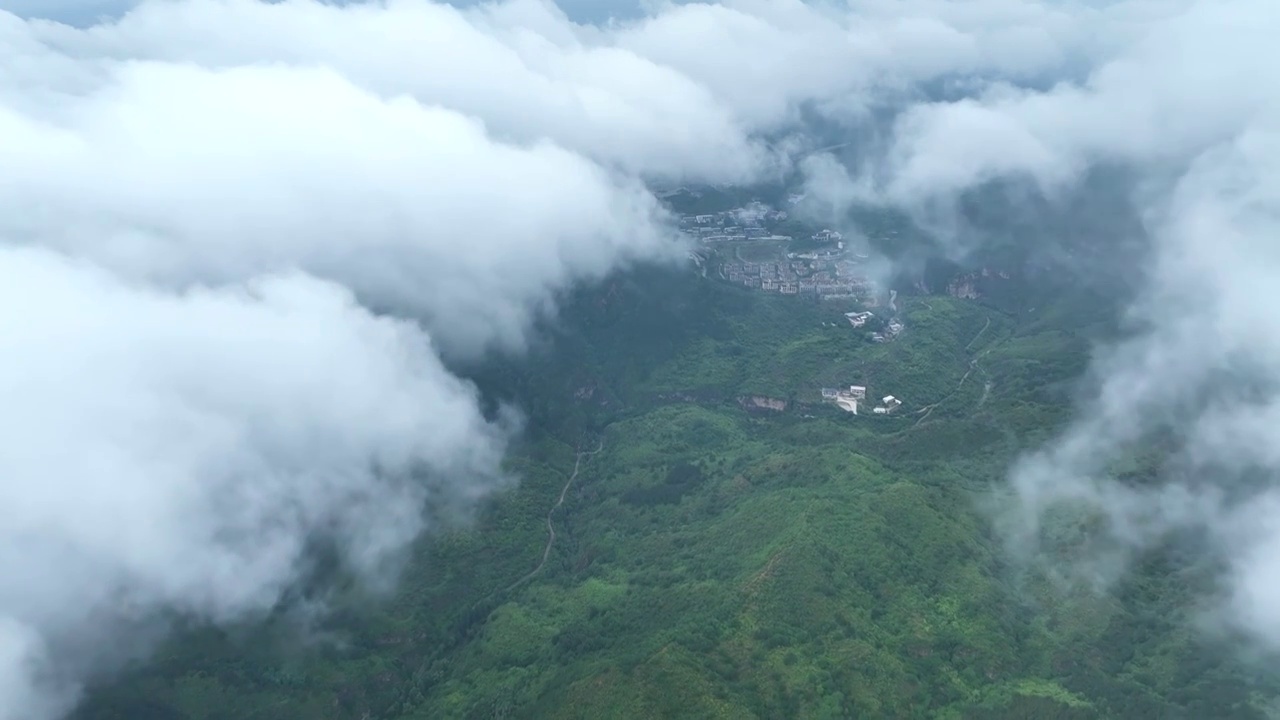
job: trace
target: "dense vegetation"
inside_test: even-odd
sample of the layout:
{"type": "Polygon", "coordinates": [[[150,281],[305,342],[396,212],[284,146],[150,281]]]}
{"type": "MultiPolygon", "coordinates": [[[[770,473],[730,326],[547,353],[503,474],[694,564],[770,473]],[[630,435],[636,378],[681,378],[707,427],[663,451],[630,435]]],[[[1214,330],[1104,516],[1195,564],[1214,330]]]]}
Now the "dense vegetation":
{"type": "Polygon", "coordinates": [[[895,343],[869,344],[842,319],[850,307],[753,293],[673,271],[630,272],[572,297],[545,344],[518,365],[497,362],[472,372],[493,399],[516,401],[529,415],[529,431],[509,462],[522,483],[493,502],[470,528],[441,531],[423,541],[393,597],[370,597],[332,577],[323,584],[329,615],[305,622],[287,605],[276,615],[234,630],[189,629],[129,676],[95,691],[79,714],[85,719],[406,718],[1242,718],[1263,717],[1261,686],[1224,651],[1191,630],[1185,614],[1189,567],[1171,552],[1143,559],[1142,570],[1108,594],[1054,586],[1036,568],[1010,565],[986,511],[1011,459],[1064,423],[1093,336],[1112,331],[1104,302],[1064,288],[990,281],[979,301],[935,295],[899,298],[907,329],[895,343]],[[873,397],[893,393],[906,403],[894,416],[849,415],[820,401],[820,386],[867,384],[873,397]],[[577,462],[581,468],[554,518],[558,538],[542,571],[519,583],[543,556],[548,513],[577,462]],[[786,401],[782,412],[754,407],[752,396],[786,401]]]}

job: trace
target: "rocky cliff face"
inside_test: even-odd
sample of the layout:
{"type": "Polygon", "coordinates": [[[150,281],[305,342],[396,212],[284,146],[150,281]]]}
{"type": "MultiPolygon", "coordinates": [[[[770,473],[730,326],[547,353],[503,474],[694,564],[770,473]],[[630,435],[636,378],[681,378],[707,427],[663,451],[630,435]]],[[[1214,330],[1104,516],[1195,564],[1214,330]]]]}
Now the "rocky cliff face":
{"type": "Polygon", "coordinates": [[[948,284],[947,293],[953,297],[965,299],[978,299],[984,295],[983,287],[991,288],[990,283],[1002,280],[1008,280],[1010,276],[1009,272],[1001,270],[994,270],[984,267],[979,270],[958,275],[953,278],[948,284]]]}
{"type": "Polygon", "coordinates": [[[744,409],[751,410],[763,410],[779,412],[785,411],[788,406],[788,402],[783,399],[773,398],[765,396],[744,396],[739,398],[739,403],[744,409]]]}
{"type": "Polygon", "coordinates": [[[978,299],[980,295],[977,289],[977,282],[974,272],[954,278],[948,285],[947,292],[950,296],[963,299],[978,299]]]}

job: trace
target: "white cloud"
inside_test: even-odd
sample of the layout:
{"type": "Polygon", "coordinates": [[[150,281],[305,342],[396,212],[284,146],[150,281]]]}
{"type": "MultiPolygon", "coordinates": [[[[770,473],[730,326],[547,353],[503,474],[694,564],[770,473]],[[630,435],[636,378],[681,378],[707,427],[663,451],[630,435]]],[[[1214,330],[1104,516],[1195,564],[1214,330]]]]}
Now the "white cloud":
{"type": "Polygon", "coordinates": [[[9,618],[0,618],[0,697],[5,698],[0,705],[0,720],[23,720],[27,718],[54,717],[68,710],[77,689],[64,687],[40,677],[39,665],[46,657],[42,639],[30,628],[9,618]]]}
{"type": "Polygon", "coordinates": [[[144,59],[220,68],[267,63],[306,67],[321,65],[380,97],[410,95],[425,104],[443,106],[480,119],[498,136],[524,142],[548,139],[613,167],[663,178],[742,181],[768,165],[770,157],[707,90],[673,69],[591,39],[594,33],[573,24],[552,8],[531,0],[467,10],[412,0],[340,6],[300,0],[271,4],[249,0],[190,0],[182,3],[146,2],[117,22],[80,30],[46,24],[31,29],[39,42],[82,61],[144,59]]]}
{"type": "Polygon", "coordinates": [[[1084,82],[1063,82],[1044,92],[998,83],[975,98],[916,106],[902,116],[897,129],[896,147],[881,169],[886,196],[902,203],[927,193],[952,193],[996,176],[1023,175],[1052,187],[1071,180],[1088,164],[1101,162],[1184,163],[1213,145],[1231,140],[1256,113],[1271,112],[1276,102],[1271,84],[1244,80],[1260,69],[1258,58],[1269,56],[1274,32],[1280,24],[1280,8],[1270,4],[1238,0],[1219,3],[1169,3],[1164,17],[1154,16],[1121,50],[1097,57],[1084,82]]]}
{"type": "Polygon", "coordinates": [[[891,6],[859,1],[837,9],[790,0],[661,5],[649,16],[601,28],[573,23],[548,1],[520,0],[461,8],[418,0],[338,4],[301,0],[266,3],[255,0],[154,0],[139,5],[119,21],[82,30],[48,24],[29,27],[35,42],[80,61],[140,59],[192,63],[208,69],[253,64],[322,65],[382,97],[407,94],[426,104],[438,104],[478,118],[497,136],[524,142],[544,138],[607,165],[656,179],[738,182],[778,170],[783,148],[767,148],[757,133],[791,131],[803,105],[844,123],[857,121],[870,103],[916,92],[916,84],[942,77],[1031,78],[1061,74],[1083,59],[1110,54],[1141,27],[1140,21],[1177,5],[1134,0],[1104,11],[1073,4],[916,0],[891,6]]]}
{"type": "MultiPolygon", "coordinates": [[[[298,575],[308,539],[318,532],[334,537],[355,569],[376,575],[421,529],[423,504],[466,505],[505,480],[498,466],[509,428],[481,417],[473,388],[446,372],[423,333],[410,323],[371,316],[340,287],[298,275],[266,277],[241,285],[174,293],[136,288],[98,269],[40,249],[0,249],[0,350],[5,362],[0,389],[6,400],[0,427],[7,440],[0,462],[0,618],[23,645],[4,640],[5,665],[34,663],[27,677],[59,676],[61,655],[45,664],[22,648],[55,641],[62,653],[87,653],[79,638],[97,638],[104,625],[144,619],[160,608],[220,621],[267,608],[298,575]]],[[[5,693],[2,717],[31,717],[5,693]]]]}
{"type": "Polygon", "coordinates": [[[636,182],[615,177],[577,155],[546,143],[523,147],[494,143],[475,120],[405,98],[380,99],[324,69],[247,67],[211,71],[183,65],[129,62],[111,67],[110,81],[40,112],[0,112],[0,151],[12,160],[0,184],[0,227],[11,240],[39,243],[91,258],[130,278],[171,283],[231,280],[269,271],[297,268],[347,284],[366,300],[418,313],[448,351],[475,352],[493,343],[518,345],[530,319],[569,281],[600,276],[620,261],[664,252],[657,202],[636,182]]]}
{"type": "Polygon", "coordinates": [[[793,1],[740,0],[732,3],[679,5],[622,30],[618,35],[619,45],[683,71],[710,88],[753,128],[787,127],[802,103],[828,109],[838,120],[873,99],[876,92],[913,91],[916,83],[934,78],[976,72],[1022,76],[1059,69],[1071,49],[1083,39],[1074,18],[1037,3],[988,2],[972,4],[921,1],[902,3],[850,2],[845,9],[793,1]]]}

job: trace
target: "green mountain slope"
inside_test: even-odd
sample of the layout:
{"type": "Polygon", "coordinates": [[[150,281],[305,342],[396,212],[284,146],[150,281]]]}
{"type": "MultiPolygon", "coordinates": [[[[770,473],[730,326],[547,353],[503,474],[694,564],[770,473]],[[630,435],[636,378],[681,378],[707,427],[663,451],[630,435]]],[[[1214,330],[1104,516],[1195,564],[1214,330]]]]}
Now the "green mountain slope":
{"type": "Polygon", "coordinates": [[[1106,596],[1052,587],[1036,569],[1010,566],[985,510],[1011,459],[1062,424],[1106,307],[1085,296],[1024,290],[1016,303],[933,296],[899,298],[905,331],[894,343],[871,344],[842,318],[849,308],[753,293],[674,272],[641,271],[569,299],[563,319],[528,361],[473,369],[492,397],[515,401],[529,412],[529,433],[509,463],[522,480],[466,528],[447,529],[423,541],[393,597],[374,598],[338,578],[323,585],[331,614],[305,625],[290,610],[233,631],[192,628],[127,677],[97,689],[79,713],[82,718],[933,718],[1259,718],[1263,686],[1227,653],[1192,630],[1186,607],[1195,568],[1173,556],[1145,558],[1140,573],[1106,596]],[[905,402],[892,416],[850,415],[821,401],[820,387],[867,385],[870,399],[893,393],[905,402]],[[786,404],[777,411],[754,403],[756,397],[786,404]],[[548,512],[557,537],[547,551],[548,512]]]}

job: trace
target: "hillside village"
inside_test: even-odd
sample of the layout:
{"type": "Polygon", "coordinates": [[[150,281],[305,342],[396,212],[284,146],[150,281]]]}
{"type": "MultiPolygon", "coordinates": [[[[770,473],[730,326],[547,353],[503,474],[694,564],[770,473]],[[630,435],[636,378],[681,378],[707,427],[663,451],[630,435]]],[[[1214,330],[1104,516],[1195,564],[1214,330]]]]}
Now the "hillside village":
{"type": "Polygon", "coordinates": [[[682,216],[680,223],[681,230],[707,245],[757,240],[790,241],[791,237],[772,234],[768,227],[788,218],[788,212],[773,209],[758,202],[752,202],[745,206],[731,210],[715,213],[682,216]]]}
{"type": "Polygon", "coordinates": [[[788,219],[788,213],[757,202],[723,212],[681,216],[680,229],[699,244],[694,259],[702,268],[714,267],[716,278],[753,289],[785,295],[802,295],[820,298],[856,298],[874,305],[879,290],[864,266],[870,257],[868,253],[854,249],[837,230],[821,229],[809,236],[806,243],[811,249],[800,252],[791,250],[795,237],[776,233],[778,224],[788,219]]]}
{"type": "MultiPolygon", "coordinates": [[[[848,389],[828,388],[822,388],[821,393],[824,401],[833,403],[838,407],[854,415],[859,415],[859,403],[866,401],[867,387],[852,385],[848,389]]],[[[902,406],[902,401],[891,394],[881,398],[881,403],[871,408],[873,414],[880,415],[892,414],[902,406]]]]}
{"type": "MultiPolygon", "coordinates": [[[[798,244],[794,236],[777,231],[789,213],[753,201],[741,207],[721,212],[681,215],[680,229],[698,244],[691,255],[704,276],[759,291],[826,300],[848,299],[865,308],[843,313],[852,330],[864,332],[867,340],[874,343],[894,342],[906,329],[898,316],[897,291],[882,292],[868,272],[869,253],[837,231],[825,228],[812,233],[798,244]]],[[[892,394],[868,403],[866,386],[851,385],[846,388],[821,388],[822,399],[853,415],[866,414],[885,416],[895,414],[903,405],[902,400],[892,394]]],[[[776,398],[745,396],[738,401],[746,409],[754,411],[784,411],[788,403],[776,398]]],[[[801,225],[793,222],[787,225],[793,229],[801,225]]]]}

